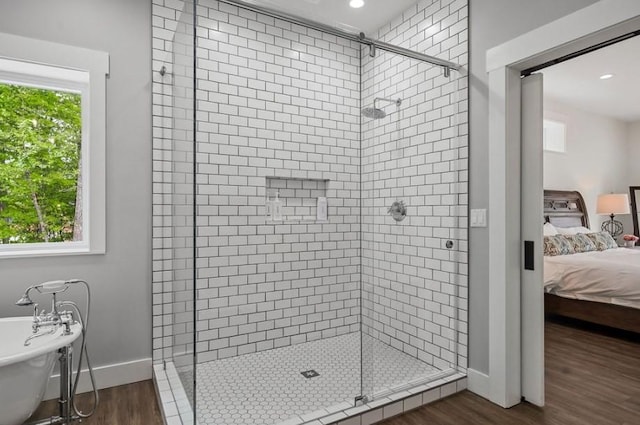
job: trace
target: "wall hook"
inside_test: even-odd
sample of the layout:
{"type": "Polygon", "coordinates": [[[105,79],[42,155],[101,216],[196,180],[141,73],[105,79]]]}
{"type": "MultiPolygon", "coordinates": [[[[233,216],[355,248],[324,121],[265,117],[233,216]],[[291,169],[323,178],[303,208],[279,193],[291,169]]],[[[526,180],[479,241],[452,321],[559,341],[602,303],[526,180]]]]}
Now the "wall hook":
{"type": "Polygon", "coordinates": [[[163,65],[158,72],[162,76],[169,75],[173,75],[173,73],[169,72],[168,71],[166,66],[164,65],[163,65]]]}

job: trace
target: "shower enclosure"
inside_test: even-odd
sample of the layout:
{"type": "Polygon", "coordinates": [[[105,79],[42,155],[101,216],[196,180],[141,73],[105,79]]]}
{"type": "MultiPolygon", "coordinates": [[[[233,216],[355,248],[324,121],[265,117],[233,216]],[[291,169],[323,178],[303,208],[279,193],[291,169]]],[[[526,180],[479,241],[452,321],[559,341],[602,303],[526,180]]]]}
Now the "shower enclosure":
{"type": "Polygon", "coordinates": [[[172,1],[153,0],[154,193],[153,319],[154,377],[168,424],[269,424],[334,423],[368,411],[368,424],[460,389],[466,368],[467,250],[467,77],[460,65],[466,64],[466,2],[420,1],[369,36],[360,39],[341,36],[343,31],[294,19],[263,7],[225,0],[172,1]],[[442,58],[427,62],[408,48],[442,58]]]}

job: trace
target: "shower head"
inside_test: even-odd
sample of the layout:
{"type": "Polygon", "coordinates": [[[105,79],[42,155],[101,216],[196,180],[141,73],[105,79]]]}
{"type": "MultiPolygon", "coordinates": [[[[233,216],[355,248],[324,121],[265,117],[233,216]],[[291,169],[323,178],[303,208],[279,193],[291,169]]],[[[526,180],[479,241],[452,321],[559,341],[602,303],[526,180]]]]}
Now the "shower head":
{"type": "Polygon", "coordinates": [[[33,300],[29,297],[29,293],[28,295],[29,290],[27,290],[24,294],[15,304],[19,306],[29,306],[34,304],[33,300]]]}
{"type": "Polygon", "coordinates": [[[376,108],[368,107],[370,108],[364,108],[362,111],[362,115],[365,117],[373,119],[381,119],[385,117],[386,117],[386,113],[384,110],[376,108]]]}
{"type": "Polygon", "coordinates": [[[376,104],[379,101],[385,101],[391,103],[395,103],[398,108],[403,100],[399,99],[395,99],[375,98],[373,103],[373,107],[363,108],[361,113],[365,117],[373,119],[381,119],[386,117],[386,112],[382,109],[377,107],[376,104]]]}
{"type": "Polygon", "coordinates": [[[32,289],[36,289],[39,293],[44,294],[49,294],[54,295],[54,299],[57,293],[64,292],[69,288],[69,285],[84,281],[77,279],[71,279],[69,280],[57,280],[45,282],[35,285],[28,287],[23,295],[15,304],[19,306],[27,306],[35,304],[31,298],[30,298],[29,294],[32,289]]]}

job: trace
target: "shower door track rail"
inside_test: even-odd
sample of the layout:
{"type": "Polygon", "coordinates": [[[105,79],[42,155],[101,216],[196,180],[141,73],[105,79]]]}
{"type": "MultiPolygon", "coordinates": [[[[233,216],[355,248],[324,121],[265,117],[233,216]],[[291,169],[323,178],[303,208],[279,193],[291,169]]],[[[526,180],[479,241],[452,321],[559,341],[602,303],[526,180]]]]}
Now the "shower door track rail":
{"type": "Polygon", "coordinates": [[[460,70],[461,66],[455,63],[391,44],[366,37],[364,33],[356,34],[352,33],[327,25],[313,21],[308,19],[278,11],[261,6],[255,5],[239,0],[218,0],[219,2],[238,7],[292,23],[327,33],[365,45],[368,45],[371,49],[373,57],[376,48],[382,50],[429,63],[444,68],[445,77],[449,77],[450,70],[460,70]]]}

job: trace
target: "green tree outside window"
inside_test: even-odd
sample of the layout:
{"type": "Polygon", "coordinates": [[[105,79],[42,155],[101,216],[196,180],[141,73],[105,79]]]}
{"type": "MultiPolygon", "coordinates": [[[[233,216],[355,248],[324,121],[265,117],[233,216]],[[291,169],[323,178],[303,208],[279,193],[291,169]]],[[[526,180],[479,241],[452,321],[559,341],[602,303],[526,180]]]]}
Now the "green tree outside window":
{"type": "Polygon", "coordinates": [[[82,240],[81,139],[82,120],[81,113],[81,95],[76,93],[0,83],[0,244],[75,241],[82,240]]]}

